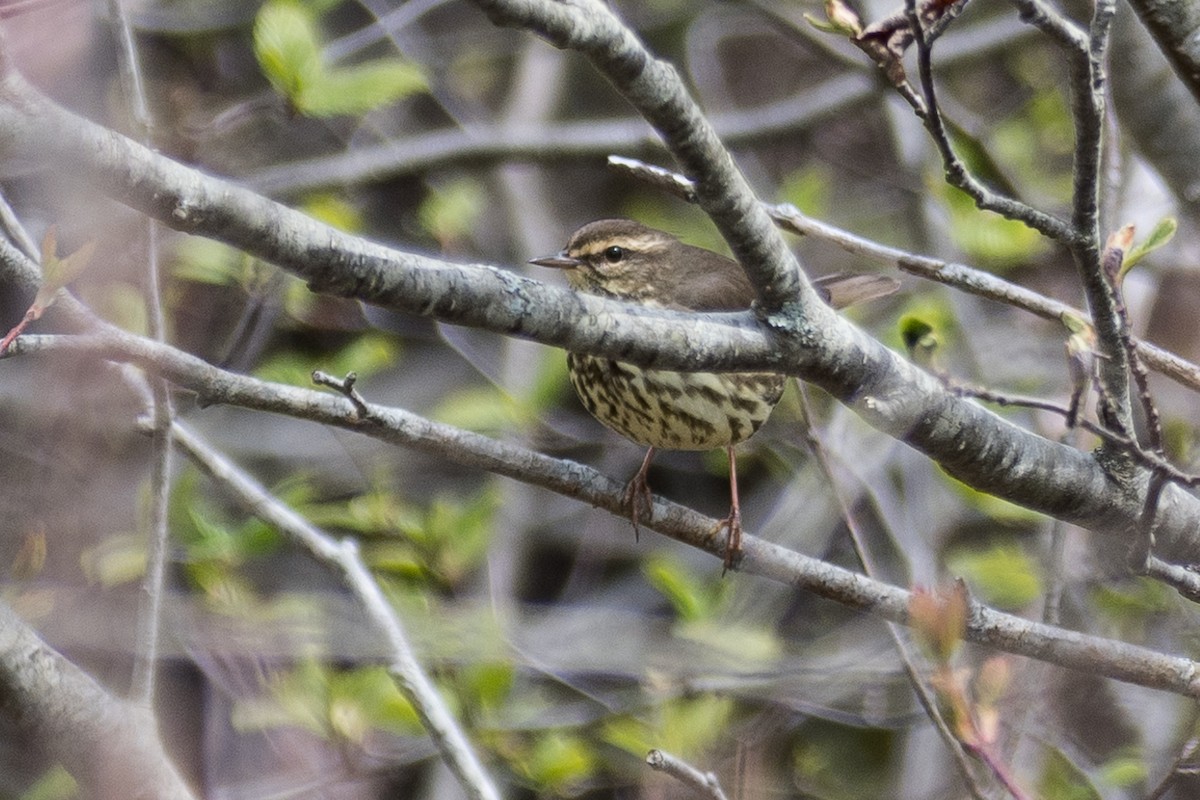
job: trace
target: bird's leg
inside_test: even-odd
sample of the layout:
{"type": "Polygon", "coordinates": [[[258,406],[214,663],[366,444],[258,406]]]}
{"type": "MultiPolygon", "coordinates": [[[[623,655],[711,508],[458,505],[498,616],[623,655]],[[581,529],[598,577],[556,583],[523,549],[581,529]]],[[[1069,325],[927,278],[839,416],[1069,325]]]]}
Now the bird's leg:
{"type": "Polygon", "coordinates": [[[735,559],[740,555],[742,546],[742,531],[737,482],[735,449],[731,444],[727,449],[729,460],[731,507],[728,517],[717,525],[716,532],[723,526],[728,530],[724,556],[723,573],[733,567],[735,559]]]}
{"type": "Polygon", "coordinates": [[[644,508],[648,517],[652,511],[652,497],[647,481],[647,475],[651,462],[656,451],[654,447],[650,447],[638,472],[631,478],[624,491],[622,498],[622,504],[628,507],[631,522],[635,532],[635,540],[639,539],[639,522],[640,510],[644,508]]]}

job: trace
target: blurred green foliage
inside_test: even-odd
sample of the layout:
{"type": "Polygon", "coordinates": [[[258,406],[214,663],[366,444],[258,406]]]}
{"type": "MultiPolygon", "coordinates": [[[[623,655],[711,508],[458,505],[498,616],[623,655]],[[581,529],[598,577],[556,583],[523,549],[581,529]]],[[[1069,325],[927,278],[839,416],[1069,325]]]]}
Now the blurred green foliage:
{"type": "Polygon", "coordinates": [[[318,117],[362,114],[426,89],[427,81],[421,69],[416,65],[397,57],[382,58],[349,66],[337,67],[328,65],[323,56],[318,17],[331,4],[306,2],[299,0],[269,0],[260,7],[254,28],[254,52],[262,71],[276,91],[286,98],[293,109],[300,114],[318,117]]]}
{"type": "Polygon", "coordinates": [[[1114,787],[1136,791],[1149,777],[1146,754],[1139,749],[1134,748],[1113,757],[1101,765],[1100,774],[1100,779],[1103,784],[1114,787]]]}
{"type": "Polygon", "coordinates": [[[639,758],[643,758],[650,749],[662,749],[686,760],[703,761],[707,753],[731,726],[736,708],[733,698],[707,694],[692,697],[674,698],[658,703],[639,716],[616,716],[604,722],[602,737],[604,741],[639,758]]]}
{"type": "Polygon", "coordinates": [[[486,488],[465,499],[445,494],[436,495],[427,506],[417,506],[403,500],[401,491],[384,476],[380,476],[368,491],[347,500],[305,502],[297,506],[307,518],[327,529],[351,532],[363,539],[363,553],[368,565],[382,574],[442,590],[452,590],[482,565],[490,542],[499,496],[495,490],[486,488]]]}
{"type": "Polygon", "coordinates": [[[1133,577],[1120,582],[1097,584],[1091,588],[1090,597],[1096,612],[1107,624],[1110,633],[1126,639],[1138,640],[1143,637],[1145,629],[1149,623],[1172,611],[1175,607],[1178,598],[1171,588],[1149,578],[1133,577]]]}
{"type": "Polygon", "coordinates": [[[54,766],[41,775],[34,784],[18,796],[18,800],[70,800],[81,797],[80,787],[76,780],[61,766],[54,766]]]}
{"type": "Polygon", "coordinates": [[[362,744],[373,729],[400,735],[420,735],[422,728],[416,712],[400,692],[386,669],[378,666],[365,666],[343,669],[332,667],[311,656],[289,669],[267,673],[263,683],[264,693],[237,700],[231,720],[237,731],[260,730],[283,726],[301,727],[321,737],[362,744]]]}
{"type": "Polygon", "coordinates": [[[516,774],[525,779],[540,796],[563,797],[574,795],[597,769],[599,762],[594,746],[579,736],[560,730],[551,730],[526,738],[522,747],[509,753],[507,757],[516,774]]]}
{"type": "Polygon", "coordinates": [[[946,474],[948,483],[958,496],[973,510],[988,517],[991,521],[1008,528],[1026,528],[1036,524],[1045,518],[1039,513],[986,493],[974,489],[946,474]]]}
{"type": "Polygon", "coordinates": [[[853,727],[828,721],[812,720],[804,726],[793,748],[792,757],[796,784],[807,795],[839,800],[855,800],[859,798],[888,796],[889,780],[893,766],[892,758],[893,735],[887,730],[853,727]],[[854,769],[846,769],[846,764],[854,764],[854,769]]]}
{"type": "Polygon", "coordinates": [[[962,250],[970,261],[982,266],[1000,270],[1027,263],[1044,252],[1048,246],[1041,234],[1021,222],[1007,219],[993,212],[978,209],[970,195],[939,181],[930,180],[930,193],[940,201],[950,217],[948,230],[956,246],[962,250]]]}
{"type": "Polygon", "coordinates": [[[570,391],[566,360],[560,351],[540,347],[534,354],[534,362],[525,369],[527,379],[512,391],[506,391],[493,384],[467,386],[447,393],[430,413],[431,418],[456,427],[476,432],[492,434],[526,428],[539,422],[570,391]]]}
{"type": "Polygon", "coordinates": [[[1043,800],[1101,800],[1102,795],[1089,779],[1087,775],[1060,750],[1047,746],[1041,772],[1038,779],[1037,796],[1043,800]]]}
{"type": "Polygon", "coordinates": [[[1037,599],[1043,590],[1041,571],[1037,561],[1017,544],[1003,541],[981,548],[975,546],[956,548],[946,555],[946,565],[951,574],[964,578],[974,594],[987,604],[1006,610],[1018,610],[1037,599]]]}
{"type": "Polygon", "coordinates": [[[421,201],[418,212],[418,219],[425,230],[445,249],[453,249],[457,243],[466,240],[475,227],[488,202],[484,187],[477,179],[459,176],[442,184],[431,185],[429,194],[421,201]]]}
{"type": "Polygon", "coordinates": [[[336,351],[324,356],[316,357],[310,353],[290,349],[278,351],[264,359],[254,371],[255,377],[271,382],[301,386],[310,386],[313,369],[319,369],[334,376],[343,376],[353,371],[360,379],[368,377],[396,364],[400,356],[400,345],[396,338],[377,332],[369,332],[357,336],[336,351]]]}
{"type": "Polygon", "coordinates": [[[815,163],[794,171],[785,177],[778,193],[781,201],[792,204],[805,215],[816,218],[824,217],[829,210],[834,178],[831,169],[820,163],[815,163]]]}
{"type": "Polygon", "coordinates": [[[680,622],[696,622],[711,619],[721,607],[728,596],[727,583],[710,577],[700,578],[688,569],[681,560],[667,552],[660,552],[647,559],[642,566],[642,571],[649,583],[669,601],[680,622]]]}

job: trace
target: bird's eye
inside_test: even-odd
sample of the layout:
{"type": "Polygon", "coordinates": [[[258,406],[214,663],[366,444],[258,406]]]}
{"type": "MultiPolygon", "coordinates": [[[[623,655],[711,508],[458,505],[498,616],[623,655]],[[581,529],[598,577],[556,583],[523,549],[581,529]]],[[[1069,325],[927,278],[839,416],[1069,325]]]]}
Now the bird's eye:
{"type": "Polygon", "coordinates": [[[623,259],[625,255],[625,251],[622,247],[616,246],[610,246],[604,250],[603,255],[607,262],[615,264],[623,259]]]}

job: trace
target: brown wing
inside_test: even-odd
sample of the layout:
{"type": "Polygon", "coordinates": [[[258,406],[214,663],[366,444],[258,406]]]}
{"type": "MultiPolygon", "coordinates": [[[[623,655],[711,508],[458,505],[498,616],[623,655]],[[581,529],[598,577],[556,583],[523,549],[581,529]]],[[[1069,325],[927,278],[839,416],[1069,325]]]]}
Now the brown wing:
{"type": "Polygon", "coordinates": [[[899,281],[889,276],[870,274],[833,274],[815,279],[813,283],[818,292],[825,301],[834,308],[838,309],[894,293],[900,286],[899,281]]]}
{"type": "MultiPolygon", "coordinates": [[[[749,309],[756,295],[744,272],[736,262],[712,252],[684,244],[689,258],[689,267],[678,289],[671,294],[680,308],[698,311],[735,311],[749,309]]],[[[822,299],[836,309],[892,294],[900,287],[899,281],[889,276],[870,274],[835,274],[818,278],[812,281],[822,299]]]]}
{"type": "Polygon", "coordinates": [[[749,309],[756,296],[751,284],[739,264],[728,258],[704,249],[684,244],[684,269],[679,269],[678,286],[672,288],[671,297],[680,308],[698,311],[736,311],[749,309]]]}

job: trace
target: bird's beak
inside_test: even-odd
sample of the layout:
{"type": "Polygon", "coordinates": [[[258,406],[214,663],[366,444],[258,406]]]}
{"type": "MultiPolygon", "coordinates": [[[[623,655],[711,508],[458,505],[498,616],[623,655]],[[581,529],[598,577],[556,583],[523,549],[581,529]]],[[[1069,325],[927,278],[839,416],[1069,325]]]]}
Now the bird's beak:
{"type": "Polygon", "coordinates": [[[550,268],[563,269],[571,269],[579,267],[583,262],[576,258],[570,257],[565,250],[555,255],[531,259],[528,263],[550,268]]]}

